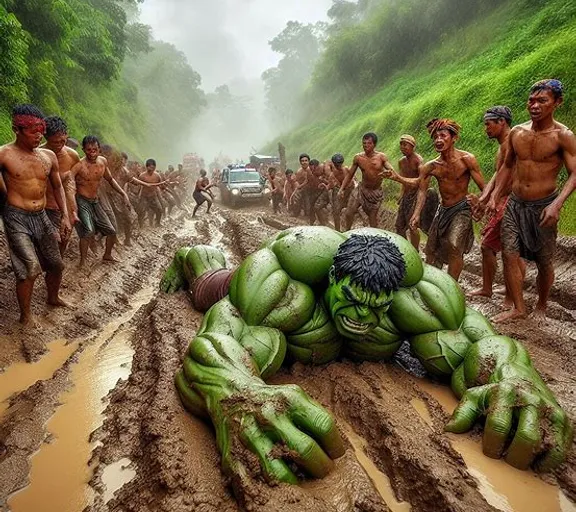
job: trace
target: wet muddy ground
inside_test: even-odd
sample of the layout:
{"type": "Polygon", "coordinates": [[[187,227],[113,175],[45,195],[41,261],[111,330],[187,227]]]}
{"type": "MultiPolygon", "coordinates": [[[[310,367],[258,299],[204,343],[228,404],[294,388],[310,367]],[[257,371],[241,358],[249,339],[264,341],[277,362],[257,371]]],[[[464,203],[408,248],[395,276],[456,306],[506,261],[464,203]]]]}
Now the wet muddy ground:
{"type": "MultiPolygon", "coordinates": [[[[559,512],[576,511],[576,452],[573,448],[567,462],[552,476],[519,471],[481,455],[481,427],[466,435],[444,434],[443,427],[457,402],[447,388],[430,380],[405,347],[391,364],[355,363],[345,360],[319,367],[296,365],[282,370],[271,382],[298,384],[335,414],[348,448],[332,473],[322,481],[307,481],[297,486],[263,484],[256,471],[234,496],[222,474],[211,427],[183,412],[171,380],[202,317],[191,308],[185,292],[169,296],[156,291],[162,272],[179,246],[200,243],[221,247],[233,267],[270,235],[296,222],[273,216],[264,208],[229,210],[217,207],[211,216],[202,215],[194,220],[182,215],[158,231],[144,230],[132,248],[119,248],[120,264],[104,264],[94,257],[88,270],[74,269],[75,250],[67,256],[63,293],[75,308],[67,310],[48,310],[44,305],[44,284],[38,281],[33,306],[41,326],[31,333],[16,327],[17,310],[6,248],[0,236],[0,413],[0,510],[17,512],[184,511],[221,512],[242,510],[267,511],[468,511],[559,512]]],[[[576,301],[573,284],[576,243],[566,239],[562,244],[550,318],[544,323],[526,319],[501,327],[500,331],[524,341],[537,367],[573,420],[576,416],[576,301]]],[[[479,285],[479,261],[471,254],[461,285],[468,291],[479,285]]],[[[489,316],[500,310],[502,296],[497,294],[491,299],[474,299],[471,303],[489,316]]],[[[384,227],[390,227],[390,215],[383,216],[384,227]]],[[[527,294],[533,302],[533,290],[527,284],[527,294]]],[[[535,281],[531,269],[527,283],[535,281]]]]}

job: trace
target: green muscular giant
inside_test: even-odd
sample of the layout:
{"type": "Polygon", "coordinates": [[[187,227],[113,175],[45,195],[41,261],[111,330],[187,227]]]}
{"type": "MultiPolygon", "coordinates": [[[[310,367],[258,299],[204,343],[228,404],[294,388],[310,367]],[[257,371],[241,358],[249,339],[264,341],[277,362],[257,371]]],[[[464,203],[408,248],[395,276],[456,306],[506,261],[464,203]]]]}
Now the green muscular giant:
{"type": "MultiPolygon", "coordinates": [[[[407,338],[413,352],[431,374],[450,379],[452,391],[461,400],[445,430],[458,433],[467,432],[480,417],[486,417],[483,445],[485,455],[495,458],[505,456],[508,463],[523,470],[532,464],[545,471],[560,465],[572,443],[572,424],[532,365],[528,353],[517,340],[498,335],[483,315],[467,307],[460,287],[450,276],[422,262],[410,243],[395,234],[371,228],[355,230],[343,234],[324,227],[300,227],[283,231],[242,262],[204,317],[203,323],[190,345],[175,382],[183,404],[193,414],[212,419],[225,473],[237,478],[246,474],[241,450],[248,449],[258,457],[264,474],[271,480],[297,483],[293,463],[313,477],[323,477],[345,450],[333,417],[295,385],[267,385],[265,380],[276,372],[285,360],[314,364],[326,364],[341,355],[357,360],[387,360],[407,338]]],[[[174,292],[226,267],[223,255],[212,247],[200,246],[180,249],[161,282],[163,291],[174,292]]]]}

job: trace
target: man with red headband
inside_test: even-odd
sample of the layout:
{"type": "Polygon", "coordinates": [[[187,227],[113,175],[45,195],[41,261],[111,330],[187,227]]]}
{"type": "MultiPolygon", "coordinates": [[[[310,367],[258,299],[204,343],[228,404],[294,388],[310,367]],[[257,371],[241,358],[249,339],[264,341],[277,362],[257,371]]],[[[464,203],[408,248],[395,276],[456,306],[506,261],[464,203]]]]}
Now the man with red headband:
{"type": "Polygon", "coordinates": [[[448,263],[448,272],[454,279],[458,280],[464,265],[463,255],[471,250],[474,239],[471,208],[468,201],[468,188],[471,177],[482,191],[485,184],[478,162],[473,154],[455,148],[455,143],[458,139],[460,127],[455,121],[448,119],[434,119],[428,123],[427,128],[439,157],[421,166],[419,170],[419,187],[415,210],[410,222],[410,229],[415,230],[420,227],[420,218],[429,186],[430,179],[434,177],[438,181],[441,202],[428,233],[429,238],[426,247],[426,262],[441,268],[444,263],[448,263]]]}
{"type": "Polygon", "coordinates": [[[572,131],[554,119],[554,113],[563,101],[563,85],[559,80],[549,79],[538,82],[531,87],[528,100],[529,121],[513,128],[504,146],[505,163],[496,176],[496,186],[488,204],[489,211],[496,211],[500,200],[506,193],[510,181],[512,181],[512,192],[508,201],[502,222],[501,234],[506,284],[514,305],[513,309],[497,315],[493,320],[498,322],[525,317],[527,312],[523,297],[520,258],[535,261],[538,269],[537,285],[538,299],[534,313],[538,317],[545,317],[548,299],[554,279],[554,260],[559,214],[564,203],[576,188],[576,137],[572,131]],[[561,191],[558,191],[558,175],[564,165],[569,176],[561,191]]]}
{"type": "Polygon", "coordinates": [[[35,280],[44,270],[46,273],[47,303],[54,306],[68,306],[59,296],[63,265],[58,243],[60,239],[68,237],[71,229],[65,197],[59,172],[58,159],[52,151],[39,147],[46,128],[43,114],[36,106],[24,104],[14,107],[12,115],[12,125],[16,138],[14,142],[0,147],[0,167],[6,187],[7,202],[3,212],[3,220],[13,268],[16,276],[16,291],[20,312],[20,322],[26,325],[34,324],[30,306],[35,280]],[[51,185],[55,201],[62,214],[62,219],[59,233],[49,219],[45,211],[46,201],[46,192],[48,181],[51,185]]]}

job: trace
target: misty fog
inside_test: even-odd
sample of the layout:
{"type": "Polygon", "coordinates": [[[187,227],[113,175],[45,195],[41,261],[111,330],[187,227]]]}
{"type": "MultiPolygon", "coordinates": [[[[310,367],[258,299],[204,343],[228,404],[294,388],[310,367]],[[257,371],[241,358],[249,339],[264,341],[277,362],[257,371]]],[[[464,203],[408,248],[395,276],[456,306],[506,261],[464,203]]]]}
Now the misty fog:
{"type": "Polygon", "coordinates": [[[292,20],[309,23],[326,20],[332,0],[293,0],[289,2],[273,2],[265,0],[147,0],[141,6],[141,21],[152,26],[154,37],[172,43],[185,54],[190,64],[202,77],[202,87],[207,95],[208,106],[204,114],[190,126],[189,141],[180,148],[182,152],[197,152],[208,162],[221,153],[235,160],[245,158],[281,131],[266,115],[264,89],[260,74],[267,69],[276,66],[280,57],[271,50],[268,42],[283,30],[287,22],[292,20]]]}

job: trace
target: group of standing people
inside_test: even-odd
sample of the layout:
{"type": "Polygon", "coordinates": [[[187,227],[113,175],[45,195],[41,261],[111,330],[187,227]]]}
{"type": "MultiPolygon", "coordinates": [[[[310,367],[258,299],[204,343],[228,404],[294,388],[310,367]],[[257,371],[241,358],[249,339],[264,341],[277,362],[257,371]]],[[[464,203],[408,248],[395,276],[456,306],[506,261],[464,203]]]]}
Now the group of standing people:
{"type": "Polygon", "coordinates": [[[269,171],[273,208],[276,213],[283,203],[290,214],[297,216],[303,211],[311,225],[317,222],[328,226],[328,207],[331,203],[334,229],[349,231],[360,208],[364,211],[371,227],[377,227],[380,209],[384,198],[383,181],[388,178],[403,185],[396,222],[396,232],[409,239],[419,249],[420,229],[427,234],[425,253],[426,262],[440,268],[446,263],[448,273],[458,281],[464,265],[464,255],[471,250],[474,242],[474,221],[486,220],[481,239],[483,286],[471,294],[491,297],[497,266],[497,254],[501,251],[506,292],[505,310],[493,318],[495,322],[525,317],[527,310],[522,293],[526,261],[534,261],[539,272],[536,283],[538,294],[534,315],[544,315],[554,278],[554,258],[560,209],[576,187],[576,138],[568,128],[554,119],[554,112],[562,104],[564,92],[560,81],[551,79],[538,81],[530,89],[527,106],[530,117],[528,122],[513,127],[511,109],[506,106],[493,106],[484,113],[485,133],[498,143],[494,175],[487,185],[477,160],[472,153],[456,148],[461,128],[453,119],[432,119],[426,126],[438,156],[427,162],[416,152],[417,140],[407,133],[400,137],[400,150],[403,155],[395,171],[385,154],[376,150],[378,139],[375,133],[366,133],[362,139],[363,152],[355,155],[350,167],[344,166],[344,157],[339,153],[323,164],[305,154],[299,155],[300,167],[295,174],[289,168],[282,183],[275,169],[269,171]],[[562,189],[558,191],[558,176],[564,166],[569,176],[562,189]],[[473,195],[469,189],[472,180],[481,192],[473,195]],[[356,184],[354,175],[359,169],[362,180],[356,184]],[[436,181],[438,193],[431,186],[432,177],[436,181]]]}
{"type": "Polygon", "coordinates": [[[33,323],[30,305],[34,284],[39,275],[45,272],[48,304],[54,306],[68,306],[60,296],[60,286],[64,269],[63,256],[75,227],[79,239],[80,267],[85,265],[90,247],[94,250],[97,235],[105,238],[104,261],[115,262],[112,251],[116,243],[119,228],[125,233],[124,245],[131,246],[133,216],[131,210],[136,210],[142,227],[146,214],[158,226],[163,212],[182,204],[186,181],[182,173],[172,169],[163,177],[157,172],[154,160],[146,161],[146,171],[140,172],[138,164],[129,171],[127,154],[118,152],[110,146],[102,146],[96,136],[88,135],[82,140],[83,158],[68,144],[68,131],[65,121],[57,116],[45,117],[37,107],[27,104],[15,106],[12,113],[12,127],[16,137],[15,141],[0,147],[0,213],[16,279],[16,289],[21,324],[33,323]]]}

